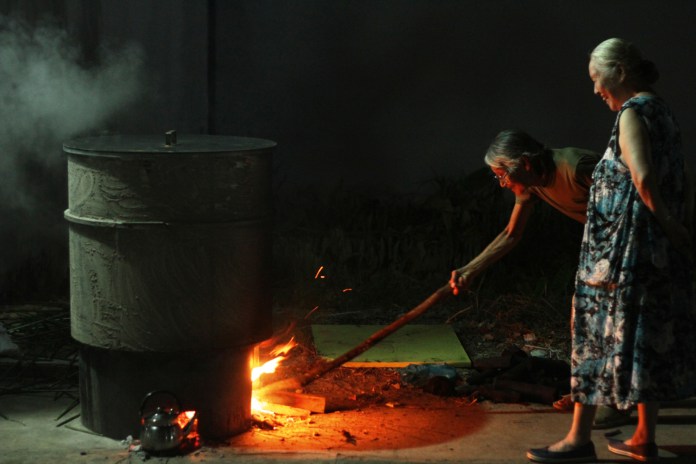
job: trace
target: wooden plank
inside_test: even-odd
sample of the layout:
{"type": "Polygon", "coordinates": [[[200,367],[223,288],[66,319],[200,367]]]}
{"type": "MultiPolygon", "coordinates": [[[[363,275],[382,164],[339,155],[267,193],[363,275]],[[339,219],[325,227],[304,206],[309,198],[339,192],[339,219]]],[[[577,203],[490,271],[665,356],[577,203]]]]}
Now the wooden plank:
{"type": "Polygon", "coordinates": [[[308,410],[285,405],[272,403],[265,403],[262,407],[263,410],[287,416],[300,417],[306,417],[312,413],[308,410]]]}
{"type": "Polygon", "coordinates": [[[272,391],[260,398],[261,401],[267,401],[271,403],[279,404],[307,410],[316,413],[325,413],[326,400],[324,397],[284,391],[272,391]]]}

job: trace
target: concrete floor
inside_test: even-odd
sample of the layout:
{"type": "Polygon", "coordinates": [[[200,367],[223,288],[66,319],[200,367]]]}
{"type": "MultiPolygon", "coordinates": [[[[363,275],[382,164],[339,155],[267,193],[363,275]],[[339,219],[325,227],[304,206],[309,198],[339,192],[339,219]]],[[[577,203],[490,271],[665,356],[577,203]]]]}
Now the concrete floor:
{"type": "MultiPolygon", "coordinates": [[[[485,427],[473,434],[428,447],[359,452],[315,451],[296,449],[291,452],[244,449],[230,447],[202,448],[188,455],[168,458],[152,457],[147,462],[196,463],[281,463],[288,462],[343,463],[355,462],[366,463],[524,463],[526,448],[543,446],[561,438],[570,424],[571,414],[550,413],[549,408],[530,408],[522,405],[484,403],[478,406],[489,416],[485,427]]],[[[57,417],[69,407],[71,399],[54,399],[52,395],[33,393],[32,394],[0,396],[0,464],[36,463],[138,463],[146,460],[142,453],[129,452],[127,443],[92,434],[82,427],[78,419],[57,427],[60,422],[80,412],[76,408],[57,421],[57,417]]],[[[662,462],[691,463],[696,460],[696,398],[665,408],[661,411],[658,438],[662,462]]],[[[606,451],[605,431],[593,431],[593,439],[601,462],[631,462],[628,458],[622,459],[606,451]]],[[[615,439],[631,435],[634,425],[619,428],[615,439]]]]}

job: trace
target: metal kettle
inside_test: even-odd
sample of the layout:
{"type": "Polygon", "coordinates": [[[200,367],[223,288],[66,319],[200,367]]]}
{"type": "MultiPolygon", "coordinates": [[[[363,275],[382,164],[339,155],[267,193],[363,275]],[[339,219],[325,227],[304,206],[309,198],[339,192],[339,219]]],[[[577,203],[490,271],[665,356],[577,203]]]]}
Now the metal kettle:
{"type": "Polygon", "coordinates": [[[166,391],[152,391],[145,396],[140,407],[141,424],[140,435],[141,446],[143,450],[155,453],[171,453],[186,451],[198,438],[197,428],[198,422],[197,411],[181,411],[180,401],[173,393],[166,391]],[[162,399],[169,398],[168,405],[173,402],[177,407],[164,407],[158,404],[155,409],[144,416],[145,406],[149,403],[153,402],[155,397],[162,399]]]}

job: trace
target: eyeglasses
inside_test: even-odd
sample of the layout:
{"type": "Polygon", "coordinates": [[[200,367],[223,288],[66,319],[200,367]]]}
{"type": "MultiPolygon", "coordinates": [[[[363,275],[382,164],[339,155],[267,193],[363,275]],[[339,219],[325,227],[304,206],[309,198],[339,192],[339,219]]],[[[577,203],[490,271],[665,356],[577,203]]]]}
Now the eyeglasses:
{"type": "Polygon", "coordinates": [[[508,178],[511,172],[507,171],[502,175],[498,175],[494,173],[493,174],[494,179],[502,186],[506,186],[508,182],[508,178]]]}

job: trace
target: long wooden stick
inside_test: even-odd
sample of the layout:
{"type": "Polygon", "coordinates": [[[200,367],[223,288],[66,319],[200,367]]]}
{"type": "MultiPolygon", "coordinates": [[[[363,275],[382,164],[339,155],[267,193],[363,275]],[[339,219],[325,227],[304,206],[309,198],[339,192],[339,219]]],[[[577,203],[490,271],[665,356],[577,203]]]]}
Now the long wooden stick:
{"type": "Polygon", "coordinates": [[[305,386],[334,369],[351,360],[364,352],[386,337],[425,312],[441,300],[446,296],[453,292],[449,284],[448,284],[439,289],[420,304],[387,326],[374,333],[364,341],[342,355],[330,361],[320,363],[301,376],[283,380],[272,383],[257,390],[257,394],[261,397],[266,392],[289,389],[296,389],[305,386]]]}

